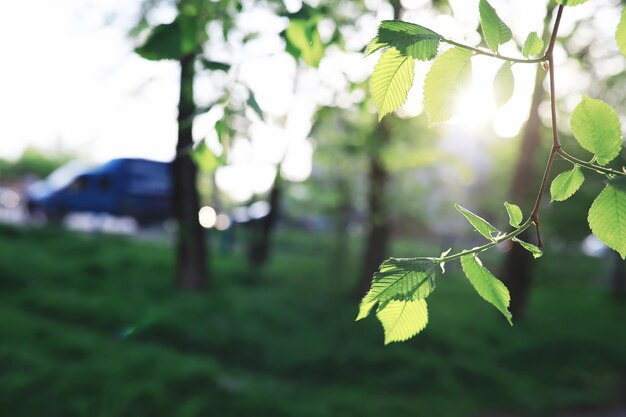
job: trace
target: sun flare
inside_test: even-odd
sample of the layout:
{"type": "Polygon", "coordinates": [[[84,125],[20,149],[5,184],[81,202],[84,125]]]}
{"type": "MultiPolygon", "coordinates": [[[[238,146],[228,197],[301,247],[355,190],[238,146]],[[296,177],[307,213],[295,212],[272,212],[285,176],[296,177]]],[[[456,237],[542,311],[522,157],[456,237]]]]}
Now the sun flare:
{"type": "Polygon", "coordinates": [[[515,89],[512,98],[499,109],[495,102],[493,88],[493,79],[501,63],[493,60],[476,57],[473,61],[473,83],[461,93],[457,101],[457,115],[449,122],[454,126],[461,128],[469,133],[476,133],[484,130],[491,124],[496,134],[503,137],[513,137],[519,133],[523,123],[527,118],[534,80],[534,69],[532,65],[521,66],[523,65],[512,66],[515,77],[515,89]]]}

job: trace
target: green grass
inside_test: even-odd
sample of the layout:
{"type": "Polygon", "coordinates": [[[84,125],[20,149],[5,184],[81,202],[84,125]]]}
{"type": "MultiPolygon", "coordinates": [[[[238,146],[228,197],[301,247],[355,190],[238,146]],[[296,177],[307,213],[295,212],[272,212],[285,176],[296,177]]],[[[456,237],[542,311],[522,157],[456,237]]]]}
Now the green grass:
{"type": "MultiPolygon", "coordinates": [[[[547,415],[564,410],[624,406],[626,395],[626,305],[615,301],[592,274],[603,269],[602,261],[573,255],[562,259],[548,254],[537,262],[537,276],[527,321],[510,327],[494,309],[480,300],[453,264],[430,299],[430,324],[424,332],[407,343],[383,346],[382,328],[373,317],[355,324],[356,302],[345,296],[356,274],[354,251],[337,274],[331,237],[289,233],[278,236],[274,258],[264,271],[250,272],[239,252],[228,255],[215,250],[213,262],[214,288],[205,294],[180,293],[173,288],[173,254],[167,245],[99,235],[79,235],[51,229],[24,230],[2,227],[0,231],[0,409],[5,416],[152,416],[469,416],[503,412],[519,415],[547,415]]],[[[399,251],[428,250],[427,245],[404,245],[399,251]]]]}

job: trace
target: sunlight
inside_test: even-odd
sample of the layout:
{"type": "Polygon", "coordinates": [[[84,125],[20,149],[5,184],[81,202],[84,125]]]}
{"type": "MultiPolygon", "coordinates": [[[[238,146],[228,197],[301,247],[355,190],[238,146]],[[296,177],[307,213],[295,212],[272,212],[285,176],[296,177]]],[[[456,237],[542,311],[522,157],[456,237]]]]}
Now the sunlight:
{"type": "Polygon", "coordinates": [[[514,65],[512,69],[515,77],[515,88],[512,98],[502,106],[498,108],[495,102],[493,90],[493,80],[502,62],[484,57],[475,57],[472,62],[473,66],[473,84],[461,93],[457,101],[457,114],[451,119],[450,124],[460,128],[470,136],[476,137],[491,124],[497,136],[510,138],[518,135],[524,122],[527,118],[534,84],[535,65],[514,65]]]}
{"type": "Polygon", "coordinates": [[[451,124],[462,127],[469,132],[475,132],[480,130],[485,127],[490,120],[494,112],[495,104],[494,106],[492,95],[487,93],[482,89],[475,85],[460,96],[457,102],[457,115],[452,119],[451,124]]]}

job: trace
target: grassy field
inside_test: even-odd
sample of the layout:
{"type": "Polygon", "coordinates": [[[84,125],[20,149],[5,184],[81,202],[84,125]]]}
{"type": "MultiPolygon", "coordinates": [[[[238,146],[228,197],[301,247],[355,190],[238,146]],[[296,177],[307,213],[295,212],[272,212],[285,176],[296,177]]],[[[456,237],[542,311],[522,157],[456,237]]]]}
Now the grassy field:
{"type": "MultiPolygon", "coordinates": [[[[172,288],[173,258],[169,245],[108,236],[72,234],[54,229],[25,230],[0,227],[0,335],[0,411],[2,416],[54,417],[91,416],[175,417],[208,416],[420,416],[557,415],[568,410],[599,410],[626,405],[626,303],[614,300],[596,277],[606,269],[602,261],[578,255],[545,256],[537,262],[537,276],[528,319],[510,328],[491,306],[481,301],[453,265],[430,299],[430,324],[423,334],[406,343],[383,346],[382,330],[375,318],[355,323],[356,303],[345,295],[354,277],[355,265],[349,259],[342,263],[332,259],[332,241],[329,237],[290,233],[279,236],[273,261],[262,271],[250,271],[238,250],[228,255],[215,250],[212,264],[214,288],[205,294],[179,293],[172,288]]],[[[400,246],[398,252],[414,250],[409,246],[400,246]]]]}

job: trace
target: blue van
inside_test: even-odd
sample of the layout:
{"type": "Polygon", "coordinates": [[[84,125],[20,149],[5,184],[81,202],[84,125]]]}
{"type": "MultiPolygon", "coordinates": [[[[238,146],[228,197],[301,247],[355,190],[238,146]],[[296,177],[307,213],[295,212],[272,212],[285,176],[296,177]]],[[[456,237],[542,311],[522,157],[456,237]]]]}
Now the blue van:
{"type": "Polygon", "coordinates": [[[88,168],[78,162],[72,162],[60,168],[44,180],[33,183],[27,190],[27,207],[31,215],[44,217],[53,221],[61,220],[66,214],[79,212],[104,213],[119,216],[132,216],[141,224],[147,224],[164,220],[172,216],[172,196],[171,163],[139,159],[124,158],[114,159],[96,168],[88,168]]]}

